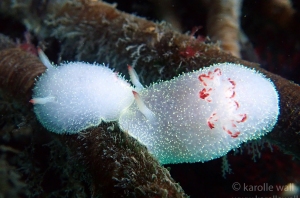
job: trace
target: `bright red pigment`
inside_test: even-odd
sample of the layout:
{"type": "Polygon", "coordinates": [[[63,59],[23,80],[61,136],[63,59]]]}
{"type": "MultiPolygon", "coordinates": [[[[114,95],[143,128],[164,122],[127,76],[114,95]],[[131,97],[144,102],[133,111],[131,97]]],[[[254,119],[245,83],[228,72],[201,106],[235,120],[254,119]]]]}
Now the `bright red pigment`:
{"type": "MultiPolygon", "coordinates": [[[[220,78],[221,75],[222,77],[222,72],[220,68],[216,68],[213,72],[210,71],[206,74],[199,74],[198,79],[204,87],[199,93],[199,98],[206,101],[207,102],[212,102],[212,101],[211,97],[209,97],[215,89],[213,86],[213,82],[214,78],[220,78]]],[[[239,114],[235,116],[234,117],[234,112],[231,112],[231,114],[233,118],[229,121],[231,123],[226,123],[227,127],[223,126],[222,127],[223,130],[233,138],[237,138],[240,134],[241,133],[238,129],[238,124],[247,120],[247,114],[239,114]]],[[[236,82],[229,78],[225,80],[222,80],[222,83],[227,83],[227,85],[229,81],[229,85],[226,92],[224,100],[229,100],[228,105],[232,104],[236,105],[234,111],[237,111],[239,109],[240,105],[235,99],[236,93],[235,89],[236,87],[236,82]]],[[[216,111],[215,113],[215,110],[207,120],[207,124],[210,129],[213,129],[218,121],[220,121],[216,111]]]]}

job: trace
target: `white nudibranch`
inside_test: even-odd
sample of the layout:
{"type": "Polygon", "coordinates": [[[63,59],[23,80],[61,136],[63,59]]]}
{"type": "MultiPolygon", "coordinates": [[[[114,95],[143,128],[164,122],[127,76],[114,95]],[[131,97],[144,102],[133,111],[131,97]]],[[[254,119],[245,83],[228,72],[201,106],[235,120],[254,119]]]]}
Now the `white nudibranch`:
{"type": "Polygon", "coordinates": [[[34,104],[34,111],[42,125],[50,131],[61,134],[67,133],[70,134],[77,133],[92,126],[97,126],[103,121],[117,121],[121,113],[133,103],[134,99],[132,92],[133,88],[121,77],[106,66],[81,62],[71,62],[62,64],[57,67],[52,66],[45,54],[39,49],[39,55],[41,60],[48,69],[43,75],[39,77],[33,90],[33,99],[29,101],[34,104]]]}
{"type": "Polygon", "coordinates": [[[119,122],[120,128],[125,131],[145,145],[152,154],[157,157],[162,164],[206,161],[220,157],[224,155],[232,149],[239,147],[240,144],[249,140],[258,138],[272,130],[277,121],[279,110],[279,101],[278,94],[272,82],[256,71],[237,64],[227,63],[213,65],[209,67],[196,71],[184,74],[171,80],[154,84],[144,89],[139,92],[139,98],[143,103],[137,101],[127,110],[122,113],[119,122]],[[141,109],[141,104],[144,104],[151,113],[144,113],[141,109]],[[149,115],[155,115],[155,119],[148,119],[149,115]]]}
{"type": "Polygon", "coordinates": [[[264,76],[256,71],[237,64],[228,63],[216,64],[209,67],[181,75],[171,80],[154,84],[145,88],[141,84],[136,73],[132,67],[128,66],[130,76],[135,87],[131,87],[124,79],[105,66],[80,62],[64,63],[58,67],[54,67],[43,52],[39,49],[39,55],[42,61],[49,69],[38,79],[33,90],[33,99],[29,101],[34,104],[34,111],[42,125],[49,130],[61,134],[67,133],[71,134],[77,133],[92,126],[97,126],[103,121],[119,121],[119,127],[145,145],[148,149],[162,164],[190,162],[203,162],[223,156],[230,150],[238,147],[241,143],[258,138],[272,130],[277,121],[279,110],[279,101],[278,94],[272,82],[264,76]]]}

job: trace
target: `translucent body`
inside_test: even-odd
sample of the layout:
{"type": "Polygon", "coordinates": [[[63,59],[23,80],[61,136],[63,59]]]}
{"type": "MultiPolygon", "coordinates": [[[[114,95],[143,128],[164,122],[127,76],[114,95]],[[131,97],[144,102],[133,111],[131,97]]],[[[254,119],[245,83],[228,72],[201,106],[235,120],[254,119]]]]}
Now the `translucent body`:
{"type": "Polygon", "coordinates": [[[120,127],[145,145],[159,160],[162,164],[175,163],[207,161],[224,155],[230,150],[238,147],[241,143],[251,139],[256,139],[268,132],[271,131],[277,120],[279,109],[278,95],[272,82],[260,74],[243,66],[229,63],[224,63],[211,66],[202,70],[184,74],[169,81],[158,83],[151,86],[140,91],[139,94],[147,107],[154,113],[155,119],[148,119],[138,108],[135,102],[128,110],[124,111],[119,120],[120,127]]]}

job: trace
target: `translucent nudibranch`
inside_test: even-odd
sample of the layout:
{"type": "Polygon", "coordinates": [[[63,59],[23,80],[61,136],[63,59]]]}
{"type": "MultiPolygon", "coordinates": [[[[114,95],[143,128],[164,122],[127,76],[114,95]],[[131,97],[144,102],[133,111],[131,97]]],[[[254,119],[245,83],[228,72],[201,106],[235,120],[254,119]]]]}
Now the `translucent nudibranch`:
{"type": "Polygon", "coordinates": [[[57,67],[53,66],[43,52],[39,49],[39,55],[42,61],[49,69],[38,79],[33,90],[33,99],[29,101],[34,104],[34,110],[41,124],[50,131],[61,134],[67,133],[71,134],[79,132],[90,127],[99,125],[103,121],[119,121],[119,125],[122,130],[127,132],[147,147],[150,152],[163,164],[190,162],[203,162],[223,156],[230,150],[238,147],[241,143],[258,138],[272,130],[277,121],[279,110],[279,101],[278,94],[272,82],[264,76],[256,71],[237,64],[228,63],[216,64],[200,70],[184,74],[169,81],[157,83],[145,88],[141,84],[135,71],[129,66],[129,71],[132,82],[136,88],[131,87],[129,83],[106,66],[79,62],[64,63],[57,67]]]}
{"type": "Polygon", "coordinates": [[[237,64],[227,63],[217,64],[200,70],[184,74],[171,80],[154,84],[135,93],[136,101],[125,111],[121,115],[119,122],[120,128],[127,132],[145,145],[153,155],[157,157],[162,164],[190,162],[203,162],[223,156],[232,149],[239,147],[240,144],[249,140],[256,139],[272,130],[277,121],[279,110],[279,99],[278,94],[272,82],[264,76],[256,71],[237,64]],[[146,105],[148,110],[141,110],[141,105],[146,105]],[[142,104],[139,100],[143,100],[142,104]]]}
{"type": "Polygon", "coordinates": [[[106,66],[81,62],[71,62],[62,64],[57,67],[52,66],[45,54],[39,49],[39,55],[42,61],[48,68],[46,72],[41,76],[38,79],[33,90],[33,98],[30,102],[34,104],[34,111],[42,125],[50,131],[61,134],[68,133],[70,134],[77,133],[92,126],[97,126],[103,121],[115,121],[119,119],[121,113],[133,103],[134,99],[131,85],[121,77],[106,66]]]}

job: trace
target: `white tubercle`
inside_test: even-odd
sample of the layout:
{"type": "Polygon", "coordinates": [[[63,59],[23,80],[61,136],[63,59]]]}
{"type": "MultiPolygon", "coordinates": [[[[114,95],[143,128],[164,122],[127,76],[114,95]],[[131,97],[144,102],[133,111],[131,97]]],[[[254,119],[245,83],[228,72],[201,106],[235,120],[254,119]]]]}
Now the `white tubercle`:
{"type": "MultiPolygon", "coordinates": [[[[103,121],[115,121],[119,119],[121,113],[129,107],[133,103],[134,99],[132,92],[133,88],[121,77],[104,65],[90,64],[82,62],[72,62],[62,64],[56,68],[51,65],[52,69],[48,69],[43,75],[39,77],[33,90],[33,98],[30,102],[34,103],[34,111],[42,125],[50,131],[62,134],[65,133],[77,133],[87,128],[98,125],[103,121]]],[[[44,64],[50,64],[48,58],[40,51],[40,56],[44,64]]]]}
{"type": "Polygon", "coordinates": [[[278,94],[272,82],[261,74],[255,71],[238,64],[226,63],[212,65],[212,66],[196,71],[184,74],[169,81],[154,84],[138,92],[144,106],[148,108],[155,115],[155,119],[148,119],[138,103],[137,99],[130,108],[122,113],[119,122],[120,128],[136,138],[147,147],[152,154],[157,157],[162,164],[190,162],[202,162],[217,158],[222,156],[232,149],[239,147],[240,143],[259,138],[263,135],[272,130],[277,121],[279,110],[279,103],[278,94]]]}

